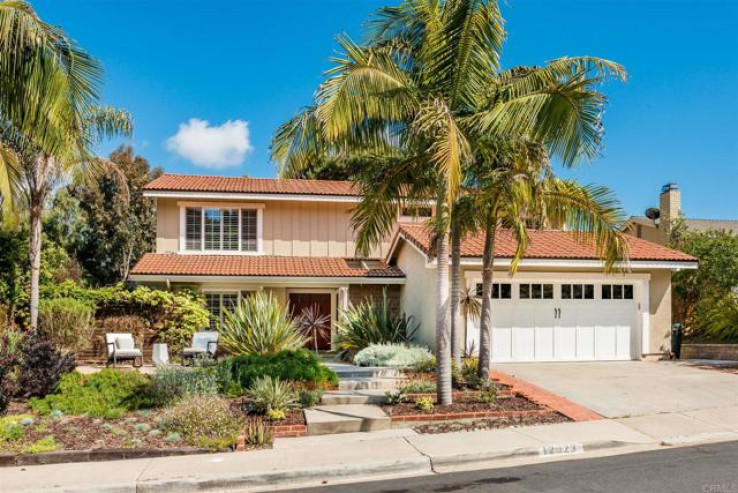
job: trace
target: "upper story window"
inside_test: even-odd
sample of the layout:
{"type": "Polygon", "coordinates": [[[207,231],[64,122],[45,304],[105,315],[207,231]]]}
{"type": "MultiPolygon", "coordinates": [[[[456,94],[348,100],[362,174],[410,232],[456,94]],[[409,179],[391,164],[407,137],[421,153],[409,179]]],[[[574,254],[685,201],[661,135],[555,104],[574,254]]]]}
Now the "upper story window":
{"type": "Polygon", "coordinates": [[[224,252],[258,252],[260,236],[260,210],[251,208],[223,208],[201,207],[186,207],[184,214],[185,225],[184,250],[189,251],[224,252]]]}
{"type": "Polygon", "coordinates": [[[433,216],[433,211],[431,207],[423,206],[416,206],[410,205],[408,206],[404,206],[401,208],[399,221],[407,222],[424,221],[433,216]]]}

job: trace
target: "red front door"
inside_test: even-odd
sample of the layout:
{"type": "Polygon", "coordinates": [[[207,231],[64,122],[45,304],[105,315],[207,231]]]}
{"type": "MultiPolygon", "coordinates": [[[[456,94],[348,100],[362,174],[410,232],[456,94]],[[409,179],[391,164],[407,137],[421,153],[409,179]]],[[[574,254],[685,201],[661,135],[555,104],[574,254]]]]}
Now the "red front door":
{"type": "MultiPolygon", "coordinates": [[[[331,322],[331,294],[327,293],[290,293],[289,298],[290,306],[293,317],[299,317],[303,312],[303,310],[314,307],[317,312],[316,318],[323,315],[327,316],[325,323],[325,329],[317,331],[317,346],[319,350],[331,350],[331,335],[332,331],[331,322]]],[[[311,349],[315,347],[314,333],[309,333],[309,342],[305,345],[311,349]]]]}

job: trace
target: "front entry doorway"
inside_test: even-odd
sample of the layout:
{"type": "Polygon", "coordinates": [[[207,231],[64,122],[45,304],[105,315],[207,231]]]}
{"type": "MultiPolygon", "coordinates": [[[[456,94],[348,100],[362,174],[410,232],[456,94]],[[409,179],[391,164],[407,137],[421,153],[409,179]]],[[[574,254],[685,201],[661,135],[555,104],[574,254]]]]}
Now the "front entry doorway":
{"type": "MultiPolygon", "coordinates": [[[[331,350],[332,320],[332,301],[330,293],[290,293],[289,296],[290,309],[293,317],[299,317],[302,313],[304,309],[314,307],[317,311],[317,316],[322,316],[324,315],[328,317],[326,329],[318,333],[317,345],[319,350],[331,350]]],[[[311,337],[306,346],[311,349],[314,348],[314,341],[311,337]]]]}

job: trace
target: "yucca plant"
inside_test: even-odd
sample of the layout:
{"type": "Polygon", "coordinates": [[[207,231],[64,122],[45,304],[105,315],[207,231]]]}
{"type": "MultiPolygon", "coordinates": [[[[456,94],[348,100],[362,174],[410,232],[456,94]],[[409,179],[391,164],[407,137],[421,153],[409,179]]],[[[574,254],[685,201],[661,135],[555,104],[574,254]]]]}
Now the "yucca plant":
{"type": "Polygon", "coordinates": [[[285,350],[295,350],[304,346],[306,340],[299,332],[297,324],[292,318],[287,307],[280,304],[271,294],[260,292],[245,298],[234,312],[226,312],[224,323],[220,329],[220,344],[225,351],[235,355],[272,354],[285,350]]]}
{"type": "Polygon", "coordinates": [[[256,380],[246,392],[246,396],[250,399],[251,404],[256,411],[262,413],[266,413],[269,411],[284,411],[298,406],[298,396],[294,389],[286,382],[282,381],[278,378],[273,378],[270,376],[265,376],[256,380]]]}
{"type": "Polygon", "coordinates": [[[404,313],[394,314],[390,309],[386,291],[384,291],[381,303],[377,304],[366,300],[358,305],[351,305],[343,314],[337,325],[335,343],[339,350],[338,356],[342,359],[347,360],[351,358],[359,351],[373,344],[410,343],[419,327],[412,316],[408,316],[404,313]]]}

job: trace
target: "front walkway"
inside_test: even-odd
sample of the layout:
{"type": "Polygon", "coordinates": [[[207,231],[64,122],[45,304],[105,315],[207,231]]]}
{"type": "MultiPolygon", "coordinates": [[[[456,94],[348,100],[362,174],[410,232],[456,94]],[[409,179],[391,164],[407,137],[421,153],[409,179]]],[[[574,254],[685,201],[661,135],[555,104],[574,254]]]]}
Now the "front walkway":
{"type": "Polygon", "coordinates": [[[621,418],[665,413],[728,409],[738,406],[738,375],[695,368],[669,362],[628,361],[630,362],[494,364],[494,369],[522,379],[583,406],[609,418],[621,418]]]}

